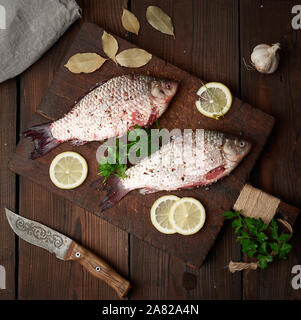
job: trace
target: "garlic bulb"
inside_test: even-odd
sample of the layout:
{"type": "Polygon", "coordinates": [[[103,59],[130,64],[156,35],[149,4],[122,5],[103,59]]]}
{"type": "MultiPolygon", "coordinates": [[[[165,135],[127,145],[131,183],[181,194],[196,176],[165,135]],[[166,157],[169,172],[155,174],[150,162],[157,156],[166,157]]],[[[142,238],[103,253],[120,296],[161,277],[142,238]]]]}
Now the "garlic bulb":
{"type": "Polygon", "coordinates": [[[276,71],[277,68],[279,63],[279,55],[277,52],[278,49],[280,49],[280,43],[276,43],[271,46],[266,44],[262,44],[258,45],[254,48],[252,53],[251,56],[251,60],[254,66],[259,72],[267,74],[270,74],[276,71]]]}

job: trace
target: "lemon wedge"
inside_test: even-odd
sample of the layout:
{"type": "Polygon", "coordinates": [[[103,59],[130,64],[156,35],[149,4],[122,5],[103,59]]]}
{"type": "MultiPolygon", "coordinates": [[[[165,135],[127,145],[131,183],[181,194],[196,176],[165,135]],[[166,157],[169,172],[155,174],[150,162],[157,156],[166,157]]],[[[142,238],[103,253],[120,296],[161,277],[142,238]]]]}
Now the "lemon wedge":
{"type": "Polygon", "coordinates": [[[67,151],[69,152],[64,152],[57,155],[52,161],[50,166],[49,171],[50,178],[54,185],[62,189],[71,189],[75,188],[79,186],[83,183],[87,176],[88,172],[88,166],[86,160],[79,154],[75,152],[67,151]]]}
{"type": "Polygon", "coordinates": [[[155,201],[151,209],[150,213],[151,221],[155,228],[159,231],[165,234],[174,234],[175,232],[169,221],[169,213],[171,206],[180,199],[177,196],[173,195],[167,195],[161,197],[155,201]]]}
{"type": "Polygon", "coordinates": [[[202,86],[197,92],[199,98],[195,103],[198,110],[201,113],[205,116],[217,119],[222,116],[223,116],[230,110],[232,103],[232,95],[230,91],[224,84],[216,82],[211,82],[202,86]]]}
{"type": "Polygon", "coordinates": [[[205,210],[202,204],[198,200],[189,197],[185,197],[173,203],[170,209],[169,214],[169,220],[170,224],[175,231],[183,235],[191,235],[197,233],[203,226],[205,222],[206,217],[205,210]]]}

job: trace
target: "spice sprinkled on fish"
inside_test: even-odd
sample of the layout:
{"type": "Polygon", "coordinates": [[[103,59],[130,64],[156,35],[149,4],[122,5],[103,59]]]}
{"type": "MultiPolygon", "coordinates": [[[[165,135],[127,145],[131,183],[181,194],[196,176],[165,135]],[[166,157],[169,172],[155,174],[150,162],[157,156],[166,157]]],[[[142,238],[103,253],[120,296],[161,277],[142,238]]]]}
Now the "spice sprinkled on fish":
{"type": "Polygon", "coordinates": [[[101,209],[105,210],[111,207],[121,200],[128,192],[137,189],[143,194],[151,193],[161,191],[168,191],[193,188],[201,186],[207,186],[230,174],[251,150],[251,143],[243,139],[218,132],[212,131],[206,131],[201,129],[178,136],[170,142],[162,146],[161,149],[154,153],[126,171],[126,179],[121,179],[111,175],[105,184],[105,188],[108,192],[101,205],[101,209]]]}
{"type": "Polygon", "coordinates": [[[38,158],[46,154],[63,142],[69,141],[74,145],[81,145],[91,141],[101,141],[113,137],[119,137],[125,135],[127,131],[137,125],[142,127],[149,126],[163,114],[178,89],[178,82],[172,80],[160,79],[144,75],[137,75],[131,74],[117,77],[111,79],[98,85],[78,101],[77,101],[72,109],[63,117],[51,123],[41,124],[28,129],[24,133],[24,137],[31,137],[35,142],[35,149],[31,155],[32,160],[38,158]]]}

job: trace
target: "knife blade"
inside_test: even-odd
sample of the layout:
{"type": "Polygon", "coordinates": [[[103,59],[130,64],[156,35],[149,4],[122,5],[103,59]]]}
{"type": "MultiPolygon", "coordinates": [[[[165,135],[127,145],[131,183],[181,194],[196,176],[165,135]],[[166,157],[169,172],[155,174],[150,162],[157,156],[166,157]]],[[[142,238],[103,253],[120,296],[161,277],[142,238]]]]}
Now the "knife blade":
{"type": "Polygon", "coordinates": [[[127,294],[130,289],[130,283],[119,274],[103,260],[68,237],[44,225],[32,220],[23,217],[6,208],[5,208],[7,220],[15,233],[24,240],[34,245],[45,249],[51,253],[55,254],[57,258],[66,261],[71,260],[79,262],[86,270],[96,277],[104,281],[115,290],[119,297],[122,298],[127,294]]]}

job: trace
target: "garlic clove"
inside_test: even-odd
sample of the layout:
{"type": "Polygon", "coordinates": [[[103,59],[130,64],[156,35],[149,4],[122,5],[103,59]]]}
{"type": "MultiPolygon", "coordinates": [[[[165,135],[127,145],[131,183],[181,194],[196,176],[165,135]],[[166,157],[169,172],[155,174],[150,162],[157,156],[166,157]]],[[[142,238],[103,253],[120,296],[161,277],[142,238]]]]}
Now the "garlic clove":
{"type": "Polygon", "coordinates": [[[251,60],[253,64],[257,71],[262,72],[260,73],[270,74],[276,71],[278,67],[280,58],[278,52],[276,51],[280,49],[280,43],[276,43],[271,46],[266,44],[260,44],[255,47],[251,55],[251,60]]]}

